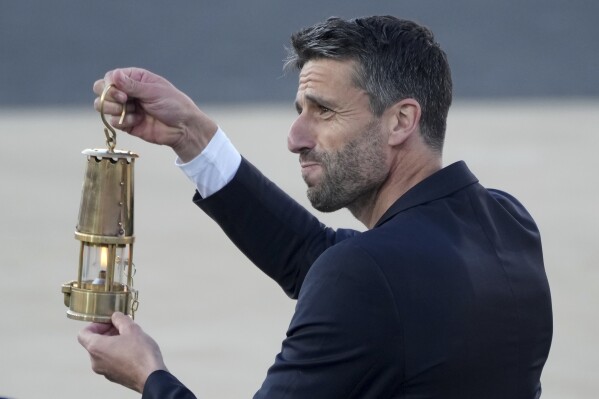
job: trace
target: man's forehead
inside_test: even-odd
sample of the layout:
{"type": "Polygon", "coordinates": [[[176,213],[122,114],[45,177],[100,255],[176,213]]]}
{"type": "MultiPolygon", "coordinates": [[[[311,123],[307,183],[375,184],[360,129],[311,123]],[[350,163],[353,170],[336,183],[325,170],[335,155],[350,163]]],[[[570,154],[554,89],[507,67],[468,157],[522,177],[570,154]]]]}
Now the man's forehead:
{"type": "Polygon", "coordinates": [[[356,65],[355,61],[348,59],[340,60],[324,58],[318,58],[306,62],[299,73],[299,89],[312,83],[348,84],[352,84],[355,80],[356,65]]]}
{"type": "Polygon", "coordinates": [[[369,107],[369,97],[367,92],[356,84],[355,60],[314,59],[306,63],[300,72],[299,83],[295,101],[295,107],[299,111],[309,104],[316,104],[340,113],[369,107]]]}

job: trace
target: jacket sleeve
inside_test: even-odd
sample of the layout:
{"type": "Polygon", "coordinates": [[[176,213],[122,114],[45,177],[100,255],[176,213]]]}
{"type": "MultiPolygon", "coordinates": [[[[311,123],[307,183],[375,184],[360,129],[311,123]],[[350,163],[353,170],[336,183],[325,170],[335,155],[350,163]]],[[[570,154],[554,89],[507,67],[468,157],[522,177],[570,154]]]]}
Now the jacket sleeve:
{"type": "Polygon", "coordinates": [[[394,397],[401,382],[403,372],[401,354],[402,336],[398,315],[390,288],[383,273],[367,252],[350,244],[341,243],[327,250],[315,263],[306,277],[287,336],[261,388],[256,395],[255,399],[294,399],[371,398],[394,397]],[[389,343],[397,343],[390,348],[389,343]]]}
{"type": "Polygon", "coordinates": [[[243,159],[237,173],[231,182],[216,193],[204,199],[196,192],[194,202],[208,215],[217,222],[234,244],[257,266],[265,273],[276,281],[290,297],[297,298],[306,274],[313,263],[325,249],[359,232],[351,230],[340,229],[336,231],[321,224],[314,216],[265,177],[252,165],[247,160],[243,159]]]}
{"type": "MultiPolygon", "coordinates": [[[[396,397],[404,375],[402,355],[403,336],[397,309],[385,275],[366,251],[348,243],[336,245],[324,252],[307,274],[287,336],[259,391],[255,394],[254,399],[350,399],[396,397]]],[[[145,385],[142,399],[190,399],[196,397],[182,384],[167,371],[156,371],[150,375],[145,385]]]]}
{"type": "Polygon", "coordinates": [[[196,399],[196,396],[190,391],[177,379],[167,371],[162,370],[158,370],[149,375],[145,384],[142,396],[142,399],[196,399]]]}
{"type": "MultiPolygon", "coordinates": [[[[372,374],[387,375],[388,371],[382,371],[372,365],[364,376],[357,376],[366,369],[354,367],[366,356],[373,361],[382,351],[372,351],[370,345],[355,345],[360,342],[378,345],[379,339],[363,339],[370,326],[368,320],[359,322],[364,327],[350,337],[348,326],[354,322],[348,318],[360,307],[364,310],[363,296],[372,297],[369,293],[353,291],[355,283],[368,283],[359,270],[349,267],[340,275],[337,268],[317,268],[308,287],[301,288],[313,263],[328,264],[328,257],[321,261],[320,256],[329,248],[342,241],[359,233],[353,230],[333,230],[322,225],[315,217],[266,178],[244,158],[234,179],[218,192],[204,199],[196,192],[194,202],[219,224],[225,233],[250,260],[280,285],[289,296],[297,298],[302,289],[302,294],[286,340],[260,391],[256,394],[256,398],[320,398],[347,397],[348,389],[360,393],[363,386],[370,386],[372,374]],[[338,303],[353,297],[354,301],[346,301],[339,317],[338,303]],[[331,290],[337,281],[343,285],[331,290]],[[343,386],[343,391],[335,390],[343,386]]],[[[144,388],[142,399],[188,399],[196,397],[168,371],[156,371],[149,376],[144,388]]],[[[348,254],[348,260],[366,267],[360,260],[348,254]]],[[[383,308],[377,305],[369,320],[374,320],[376,313],[383,308]]],[[[374,328],[374,336],[379,336],[382,330],[374,328]]],[[[340,258],[336,265],[345,264],[340,258]]]]}

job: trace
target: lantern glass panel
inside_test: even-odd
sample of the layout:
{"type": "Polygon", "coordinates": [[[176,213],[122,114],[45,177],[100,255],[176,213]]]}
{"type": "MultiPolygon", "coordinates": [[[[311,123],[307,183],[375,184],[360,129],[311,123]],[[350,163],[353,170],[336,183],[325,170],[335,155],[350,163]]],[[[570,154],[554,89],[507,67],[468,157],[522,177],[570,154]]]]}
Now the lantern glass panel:
{"type": "Polygon", "coordinates": [[[126,246],[122,245],[92,245],[85,243],[83,249],[83,261],[81,279],[81,287],[85,289],[90,289],[96,291],[122,291],[127,284],[127,277],[128,263],[126,246]]]}

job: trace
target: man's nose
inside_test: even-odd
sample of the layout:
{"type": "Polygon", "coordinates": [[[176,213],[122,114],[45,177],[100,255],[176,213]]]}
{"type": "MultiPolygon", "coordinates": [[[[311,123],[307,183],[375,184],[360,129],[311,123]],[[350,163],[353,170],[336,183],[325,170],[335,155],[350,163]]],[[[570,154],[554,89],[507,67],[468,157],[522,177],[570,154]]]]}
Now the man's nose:
{"type": "Polygon", "coordinates": [[[299,153],[304,150],[308,150],[312,149],[315,145],[314,138],[309,124],[307,120],[300,114],[291,126],[289,131],[288,138],[288,150],[294,153],[299,153]]]}

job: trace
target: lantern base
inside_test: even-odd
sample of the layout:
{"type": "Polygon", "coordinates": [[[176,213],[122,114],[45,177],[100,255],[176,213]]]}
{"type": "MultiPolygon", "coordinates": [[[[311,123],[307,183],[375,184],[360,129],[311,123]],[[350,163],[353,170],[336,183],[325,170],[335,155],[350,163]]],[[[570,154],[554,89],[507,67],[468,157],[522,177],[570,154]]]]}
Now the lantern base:
{"type": "Polygon", "coordinates": [[[123,290],[118,292],[99,292],[77,287],[77,282],[69,282],[62,285],[62,291],[64,294],[64,303],[68,308],[66,317],[76,320],[92,322],[111,323],[111,317],[114,312],[121,312],[132,317],[137,307],[137,291],[123,285],[123,290]]]}
{"type": "Polygon", "coordinates": [[[101,323],[111,323],[111,316],[107,316],[93,315],[78,313],[73,311],[69,309],[68,311],[67,309],[67,317],[74,320],[101,323]]]}

